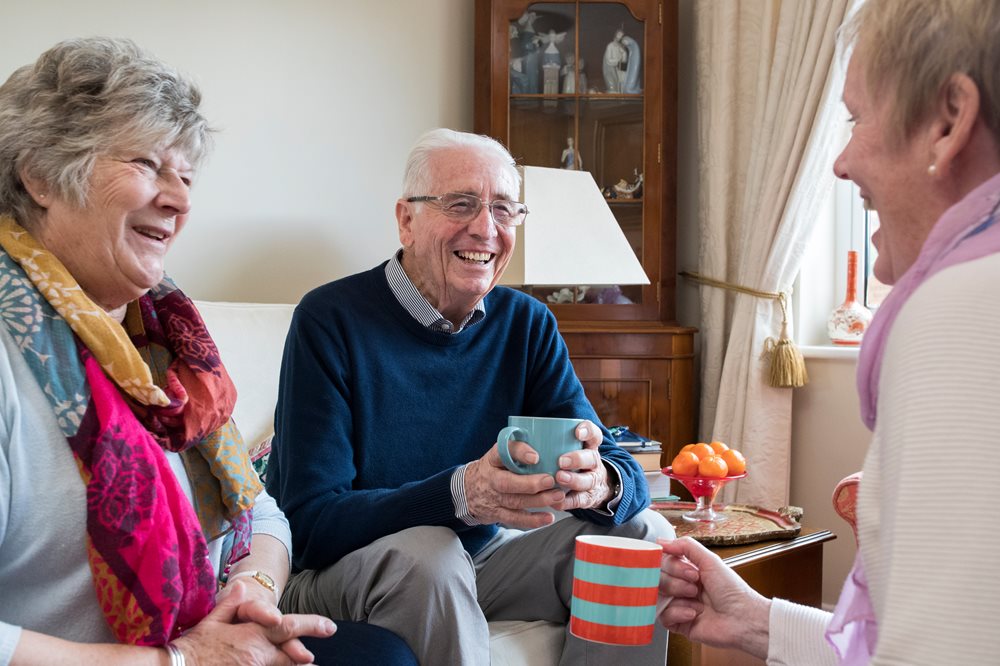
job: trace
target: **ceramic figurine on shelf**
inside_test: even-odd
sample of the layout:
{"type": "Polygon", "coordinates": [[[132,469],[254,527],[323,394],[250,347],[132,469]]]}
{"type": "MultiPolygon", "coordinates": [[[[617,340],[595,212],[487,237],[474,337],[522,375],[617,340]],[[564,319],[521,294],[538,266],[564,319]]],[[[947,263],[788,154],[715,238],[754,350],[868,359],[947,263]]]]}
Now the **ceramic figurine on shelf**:
{"type": "Polygon", "coordinates": [[[519,87],[523,87],[522,93],[534,94],[541,92],[541,57],[540,38],[534,27],[534,23],[538,16],[536,12],[528,11],[518,18],[518,35],[517,40],[521,55],[520,72],[523,76],[523,84],[519,83],[519,87]]]}
{"type": "Polygon", "coordinates": [[[575,147],[575,143],[573,137],[567,137],[567,146],[562,152],[560,160],[562,169],[573,169],[578,170],[582,169],[582,159],[578,151],[575,147]]]}
{"type": "Polygon", "coordinates": [[[628,35],[623,35],[621,42],[626,48],[628,53],[626,66],[625,77],[621,92],[628,94],[638,94],[642,93],[641,77],[641,55],[639,46],[637,41],[628,35]]]}
{"type": "Polygon", "coordinates": [[[524,59],[520,57],[513,57],[510,61],[509,73],[511,84],[511,94],[524,94],[529,92],[529,85],[528,76],[523,72],[524,63],[524,59]]]}
{"type": "Polygon", "coordinates": [[[589,286],[579,286],[574,288],[564,287],[551,293],[545,298],[549,303],[556,304],[570,304],[584,302],[589,286]]]}
{"type": "Polygon", "coordinates": [[[564,40],[567,32],[557,33],[552,28],[547,33],[538,37],[541,43],[547,45],[542,53],[542,63],[543,95],[555,95],[559,93],[560,81],[560,74],[562,67],[562,56],[556,45],[564,40]]]}
{"type": "Polygon", "coordinates": [[[510,87],[512,94],[525,94],[529,92],[528,87],[528,78],[524,71],[524,62],[523,51],[520,39],[520,31],[516,22],[512,22],[509,26],[510,53],[509,68],[510,87]]]}
{"type": "Polygon", "coordinates": [[[622,42],[624,31],[620,28],[616,30],[613,40],[606,47],[603,59],[603,71],[605,82],[606,93],[621,93],[623,89],[628,53],[622,42]]]}
{"type": "Polygon", "coordinates": [[[543,50],[542,61],[543,66],[554,65],[561,68],[562,62],[562,56],[556,45],[562,42],[567,34],[566,32],[556,33],[554,29],[550,29],[547,34],[541,35],[537,38],[547,47],[543,50]]]}
{"type": "Polygon", "coordinates": [[[640,198],[642,194],[643,174],[638,173],[637,168],[634,172],[636,176],[635,180],[631,184],[623,178],[612,187],[615,194],[614,198],[623,199],[636,199],[640,198]]]}
{"type": "Polygon", "coordinates": [[[564,94],[574,94],[577,88],[578,83],[580,92],[587,92],[587,81],[586,76],[583,70],[584,62],[582,58],[577,62],[574,55],[571,53],[566,55],[564,64],[561,69],[562,79],[562,87],[561,92],[564,94]]]}
{"type": "Polygon", "coordinates": [[[851,250],[848,254],[847,288],[844,302],[833,311],[828,321],[828,334],[832,342],[839,345],[860,345],[864,333],[872,320],[873,314],[857,298],[857,251],[851,250]]]}

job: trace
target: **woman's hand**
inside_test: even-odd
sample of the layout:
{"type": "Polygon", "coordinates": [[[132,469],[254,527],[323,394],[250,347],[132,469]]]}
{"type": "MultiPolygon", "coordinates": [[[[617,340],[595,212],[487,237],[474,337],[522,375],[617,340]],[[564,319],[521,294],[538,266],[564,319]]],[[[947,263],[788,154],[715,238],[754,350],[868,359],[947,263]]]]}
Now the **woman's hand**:
{"type": "Polygon", "coordinates": [[[218,604],[234,590],[238,583],[244,590],[244,600],[237,609],[237,621],[262,623],[259,618],[266,618],[270,616],[270,611],[277,610],[278,599],[276,591],[270,590],[263,585],[249,578],[239,578],[240,582],[232,580],[216,594],[216,603],[218,604]]]}
{"type": "Polygon", "coordinates": [[[689,537],[671,540],[658,540],[664,551],[661,568],[660,590],[662,595],[673,598],[658,618],[668,631],[676,631],[694,641],[718,647],[741,649],[761,659],[766,659],[768,646],[770,601],[755,591],[715,554],[689,537]]]}
{"type": "Polygon", "coordinates": [[[254,582],[240,579],[227,586],[228,591],[209,615],[173,643],[184,653],[188,666],[213,666],[225,664],[261,666],[285,666],[311,663],[314,657],[299,640],[299,636],[330,637],[336,629],[332,621],[319,615],[283,614],[275,607],[273,598],[264,601],[251,586],[261,587],[263,592],[270,592],[254,582]]]}

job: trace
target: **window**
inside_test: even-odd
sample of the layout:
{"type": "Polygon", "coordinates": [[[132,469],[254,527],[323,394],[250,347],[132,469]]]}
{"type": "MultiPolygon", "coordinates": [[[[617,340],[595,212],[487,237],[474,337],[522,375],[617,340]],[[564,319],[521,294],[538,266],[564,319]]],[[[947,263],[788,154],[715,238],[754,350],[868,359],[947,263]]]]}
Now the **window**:
{"type": "Polygon", "coordinates": [[[879,228],[879,219],[876,211],[863,211],[865,220],[863,236],[858,240],[865,247],[864,260],[864,270],[860,276],[863,280],[859,297],[863,297],[863,303],[870,309],[875,310],[882,304],[892,287],[881,282],[874,276],[873,271],[874,262],[877,257],[877,251],[871,241],[871,236],[879,228]]]}
{"type": "Polygon", "coordinates": [[[877,212],[864,210],[857,186],[850,182],[837,179],[822,217],[817,221],[811,238],[806,248],[799,277],[794,287],[793,304],[796,320],[796,337],[798,344],[806,346],[825,346],[830,344],[826,326],[830,313],[844,301],[846,295],[848,250],[858,250],[858,297],[870,309],[875,310],[891,288],[879,282],[871,272],[877,252],[870,241],[871,234],[878,228],[877,212]]]}

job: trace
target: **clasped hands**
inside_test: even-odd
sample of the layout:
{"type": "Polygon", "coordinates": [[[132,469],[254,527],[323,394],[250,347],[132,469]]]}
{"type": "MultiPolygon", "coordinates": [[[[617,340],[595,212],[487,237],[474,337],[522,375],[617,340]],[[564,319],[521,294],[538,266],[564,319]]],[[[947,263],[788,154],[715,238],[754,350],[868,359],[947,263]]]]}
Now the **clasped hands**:
{"type": "MultiPolygon", "coordinates": [[[[502,465],[496,442],[483,457],[467,465],[465,472],[465,491],[469,512],[483,524],[499,522],[523,529],[530,529],[553,523],[554,517],[550,512],[532,512],[527,509],[550,508],[560,510],[583,509],[599,507],[612,499],[607,469],[600,456],[598,448],[603,440],[602,432],[591,421],[583,421],[576,428],[575,435],[583,444],[583,448],[569,452],[560,457],[560,471],[554,476],[547,474],[519,475],[508,470],[502,465]]],[[[509,448],[513,459],[532,465],[538,461],[538,454],[526,442],[512,441],[509,448]]]]}
{"type": "Polygon", "coordinates": [[[318,615],[302,614],[283,614],[277,609],[275,593],[251,580],[241,579],[233,582],[217,594],[217,606],[203,620],[173,642],[185,655],[187,666],[209,666],[219,664],[243,664],[278,666],[313,663],[313,655],[299,640],[300,636],[329,637],[335,632],[337,626],[329,619],[318,615]]]}

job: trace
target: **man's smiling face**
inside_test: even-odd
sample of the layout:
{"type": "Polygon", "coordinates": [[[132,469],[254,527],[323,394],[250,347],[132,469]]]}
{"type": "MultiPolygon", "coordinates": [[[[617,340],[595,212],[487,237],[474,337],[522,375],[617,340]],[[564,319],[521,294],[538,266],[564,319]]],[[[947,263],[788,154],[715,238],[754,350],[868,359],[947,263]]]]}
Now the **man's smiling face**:
{"type": "MultiPolygon", "coordinates": [[[[511,258],[515,243],[515,228],[494,224],[488,207],[484,205],[476,218],[466,224],[448,217],[435,207],[424,203],[399,200],[396,209],[400,240],[404,248],[403,268],[420,293],[450,321],[460,321],[495,286],[511,258]]],[[[519,189],[510,167],[497,156],[475,148],[462,147],[437,151],[430,161],[432,191],[418,194],[436,196],[453,192],[472,194],[487,202],[503,199],[517,201],[519,189]]]]}

